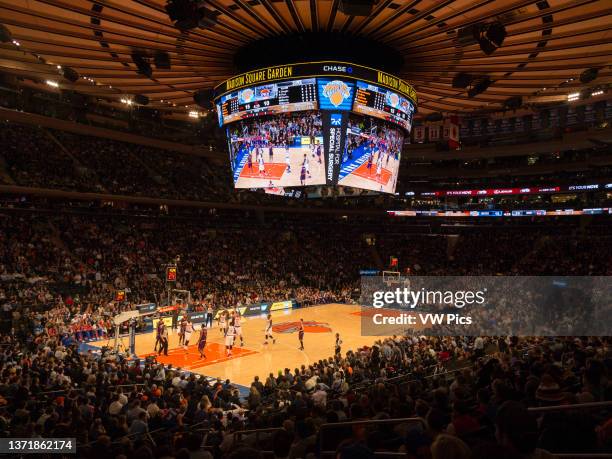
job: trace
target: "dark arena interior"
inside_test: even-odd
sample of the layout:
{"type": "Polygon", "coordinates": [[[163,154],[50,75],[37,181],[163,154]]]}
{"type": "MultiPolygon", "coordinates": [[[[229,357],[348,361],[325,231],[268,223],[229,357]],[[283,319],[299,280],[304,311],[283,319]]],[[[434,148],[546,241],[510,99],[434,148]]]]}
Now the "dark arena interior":
{"type": "Polygon", "coordinates": [[[0,456],[9,458],[178,459],[485,459],[612,458],[612,2],[597,0],[0,0],[0,456]]]}

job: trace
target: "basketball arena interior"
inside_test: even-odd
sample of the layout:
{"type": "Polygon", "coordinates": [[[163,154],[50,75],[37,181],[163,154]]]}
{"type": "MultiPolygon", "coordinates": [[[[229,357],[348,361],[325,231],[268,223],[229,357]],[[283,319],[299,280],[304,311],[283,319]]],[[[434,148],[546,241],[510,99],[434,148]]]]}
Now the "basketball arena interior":
{"type": "Polygon", "coordinates": [[[608,0],[0,0],[0,454],[4,457],[135,459],[485,459],[612,458],[612,3],[608,0]]]}

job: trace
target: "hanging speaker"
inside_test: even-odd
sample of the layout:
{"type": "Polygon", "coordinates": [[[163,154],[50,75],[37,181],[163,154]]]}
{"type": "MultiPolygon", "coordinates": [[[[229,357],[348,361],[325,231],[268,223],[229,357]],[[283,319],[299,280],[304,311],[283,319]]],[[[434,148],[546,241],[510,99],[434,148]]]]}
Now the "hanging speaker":
{"type": "Polygon", "coordinates": [[[196,104],[201,107],[208,110],[212,109],[213,105],[212,103],[213,93],[213,89],[203,89],[194,93],[193,98],[196,104]]]}

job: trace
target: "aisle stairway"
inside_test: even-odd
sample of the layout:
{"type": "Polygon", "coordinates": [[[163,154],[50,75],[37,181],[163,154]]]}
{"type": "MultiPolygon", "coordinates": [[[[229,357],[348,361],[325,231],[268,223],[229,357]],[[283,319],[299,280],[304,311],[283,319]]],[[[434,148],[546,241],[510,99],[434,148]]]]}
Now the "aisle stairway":
{"type": "Polygon", "coordinates": [[[40,128],[58,147],[60,151],[70,158],[77,174],[89,178],[94,181],[100,191],[107,192],[109,191],[102,184],[100,180],[95,171],[89,168],[82,164],[79,160],[50,130],[44,128],[40,128]]]}

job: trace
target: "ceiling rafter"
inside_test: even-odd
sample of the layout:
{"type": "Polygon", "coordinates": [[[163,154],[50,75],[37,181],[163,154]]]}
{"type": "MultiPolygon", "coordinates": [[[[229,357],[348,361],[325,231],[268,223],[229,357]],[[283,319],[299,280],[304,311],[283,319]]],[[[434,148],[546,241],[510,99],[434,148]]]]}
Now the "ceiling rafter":
{"type": "Polygon", "coordinates": [[[34,81],[57,80],[62,88],[72,88],[87,94],[118,99],[123,94],[145,94],[161,109],[182,110],[194,109],[192,95],[236,74],[234,57],[242,47],[256,40],[306,32],[339,32],[376,41],[397,51],[405,64],[399,75],[417,87],[420,114],[436,111],[451,112],[500,108],[504,100],[513,95],[531,96],[547,89],[546,94],[560,96],[586,88],[577,78],[584,69],[597,67],[600,75],[589,87],[612,83],[612,46],[609,41],[612,24],[612,6],[605,0],[560,0],[543,9],[538,6],[539,0],[446,0],[434,1],[412,0],[378,0],[370,14],[363,17],[340,13],[340,0],[206,0],[205,6],[216,15],[216,25],[181,32],[172,25],[165,10],[166,0],[0,0],[0,22],[7,26],[20,45],[0,44],[0,68],[26,79],[30,76],[34,81]],[[459,28],[500,18],[508,29],[504,43],[493,55],[484,54],[477,43],[458,47],[456,32],[459,28]],[[154,52],[167,52],[171,59],[171,69],[154,68],[152,79],[139,74],[132,61],[132,51],[143,48],[153,58],[154,52]],[[453,77],[460,70],[478,77],[489,76],[493,82],[484,93],[469,99],[466,90],[452,88],[453,77]],[[97,81],[81,80],[71,85],[58,75],[55,64],[71,66],[81,74],[97,81]]]}

